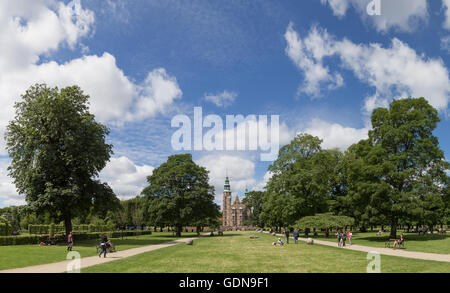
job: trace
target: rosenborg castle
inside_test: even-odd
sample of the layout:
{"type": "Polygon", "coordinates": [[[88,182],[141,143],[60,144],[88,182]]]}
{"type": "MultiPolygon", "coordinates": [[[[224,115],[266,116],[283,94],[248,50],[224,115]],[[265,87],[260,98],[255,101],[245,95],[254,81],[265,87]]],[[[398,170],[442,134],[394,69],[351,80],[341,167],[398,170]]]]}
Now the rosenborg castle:
{"type": "Polygon", "coordinates": [[[226,230],[236,230],[238,229],[243,230],[247,228],[244,223],[248,220],[250,211],[246,210],[246,206],[240,201],[237,195],[233,203],[232,202],[232,198],[230,185],[228,176],[227,175],[225,182],[223,194],[223,202],[222,213],[223,213],[222,220],[222,228],[226,230]]]}

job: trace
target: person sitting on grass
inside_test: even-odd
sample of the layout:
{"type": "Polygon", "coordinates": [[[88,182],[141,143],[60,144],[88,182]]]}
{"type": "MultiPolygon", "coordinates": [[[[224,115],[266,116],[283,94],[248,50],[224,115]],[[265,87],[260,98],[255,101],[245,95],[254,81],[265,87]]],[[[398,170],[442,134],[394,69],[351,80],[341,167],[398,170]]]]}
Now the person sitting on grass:
{"type": "Polygon", "coordinates": [[[283,246],[284,244],[282,240],[281,241],[281,237],[280,239],[279,237],[277,242],[273,242],[272,245],[276,246],[277,245],[283,246]]]}
{"type": "Polygon", "coordinates": [[[394,249],[399,245],[401,245],[404,241],[404,237],[403,232],[400,237],[400,239],[394,241],[393,249],[394,249]]]}
{"type": "Polygon", "coordinates": [[[382,232],[383,233],[380,229],[377,233],[377,236],[382,236],[382,232]]]}

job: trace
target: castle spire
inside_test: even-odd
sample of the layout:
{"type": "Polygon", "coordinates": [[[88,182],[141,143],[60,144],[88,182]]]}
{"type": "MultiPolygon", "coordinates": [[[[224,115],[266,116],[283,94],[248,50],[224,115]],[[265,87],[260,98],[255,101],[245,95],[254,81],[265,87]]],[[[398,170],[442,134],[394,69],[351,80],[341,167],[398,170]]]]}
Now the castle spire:
{"type": "Polygon", "coordinates": [[[224,192],[231,192],[229,180],[228,176],[227,174],[225,181],[224,188],[224,192]]]}

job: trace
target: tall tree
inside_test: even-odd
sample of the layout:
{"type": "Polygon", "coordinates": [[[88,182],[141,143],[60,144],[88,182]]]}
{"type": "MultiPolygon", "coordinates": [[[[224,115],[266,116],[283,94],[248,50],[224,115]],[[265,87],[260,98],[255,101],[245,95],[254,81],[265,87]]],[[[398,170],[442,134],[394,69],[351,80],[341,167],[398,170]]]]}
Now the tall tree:
{"type": "Polygon", "coordinates": [[[433,131],[440,120],[435,109],[423,98],[412,98],[393,101],[388,109],[384,108],[377,108],[372,115],[372,124],[373,128],[369,133],[369,138],[352,147],[355,157],[349,168],[349,195],[357,217],[381,223],[388,223],[391,228],[391,237],[396,238],[397,227],[400,220],[409,217],[428,219],[432,225],[444,208],[444,203],[442,189],[447,177],[445,171],[448,167],[448,163],[444,161],[444,154],[439,145],[438,138],[433,135],[433,131]]]}
{"type": "Polygon", "coordinates": [[[170,156],[167,161],[154,170],[151,176],[147,177],[149,186],[144,189],[142,193],[149,201],[149,215],[151,223],[167,223],[172,226],[176,227],[176,235],[181,236],[182,227],[202,221],[208,218],[217,218],[219,215],[219,209],[218,205],[214,203],[214,187],[210,186],[208,182],[208,171],[203,167],[196,165],[192,160],[191,154],[182,154],[170,156]]]}
{"type": "Polygon", "coordinates": [[[88,102],[89,96],[84,94],[78,86],[72,86],[61,89],[48,87],[44,84],[38,84],[30,87],[15,106],[15,118],[8,124],[5,136],[7,149],[12,161],[8,169],[19,193],[25,195],[28,206],[36,212],[47,212],[58,221],[64,221],[66,233],[72,230],[71,219],[79,214],[84,214],[94,205],[96,209],[101,210],[104,203],[117,200],[111,189],[97,180],[98,173],[104,168],[112,153],[112,145],[106,143],[105,139],[109,132],[107,127],[95,121],[95,117],[88,111],[88,102]]]}
{"type": "Polygon", "coordinates": [[[245,193],[245,196],[242,202],[246,205],[246,209],[251,212],[250,213],[250,218],[251,224],[255,226],[264,227],[264,224],[260,216],[263,209],[263,202],[265,194],[265,192],[263,191],[251,191],[245,193]]]}
{"type": "Polygon", "coordinates": [[[333,198],[332,194],[338,195],[345,191],[341,185],[340,179],[336,176],[337,168],[342,155],[336,150],[322,150],[321,145],[322,141],[318,138],[307,134],[299,134],[291,143],[282,147],[279,152],[279,156],[269,168],[273,175],[267,185],[267,201],[263,205],[263,218],[268,220],[276,218],[283,221],[283,226],[289,226],[302,217],[328,211],[330,203],[333,198]]]}

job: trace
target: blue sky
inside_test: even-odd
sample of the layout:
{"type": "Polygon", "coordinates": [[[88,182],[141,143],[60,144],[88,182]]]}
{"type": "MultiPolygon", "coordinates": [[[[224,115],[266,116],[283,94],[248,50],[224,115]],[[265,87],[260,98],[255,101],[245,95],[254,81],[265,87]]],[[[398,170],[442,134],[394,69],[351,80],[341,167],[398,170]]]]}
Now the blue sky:
{"type": "MultiPolygon", "coordinates": [[[[202,107],[204,114],[231,115],[243,114],[279,115],[281,125],[281,143],[287,143],[297,132],[308,132],[321,137],[326,148],[338,147],[343,150],[366,135],[369,128],[369,113],[374,107],[387,105],[392,98],[423,96],[439,109],[442,121],[435,133],[448,157],[450,150],[450,140],[447,134],[449,124],[447,111],[450,88],[448,72],[450,47],[450,20],[447,14],[449,1],[403,0],[381,0],[381,16],[369,16],[365,10],[370,0],[246,1],[177,1],[173,0],[131,1],[59,1],[53,0],[31,1],[11,1],[0,3],[0,78],[0,99],[5,102],[0,112],[0,133],[13,115],[13,104],[32,82],[44,82],[59,87],[78,83],[91,97],[91,109],[98,119],[112,128],[108,140],[114,144],[114,156],[101,175],[122,199],[136,196],[145,184],[145,178],[170,155],[178,152],[172,149],[170,141],[175,129],[170,126],[171,118],[178,114],[193,116],[193,107],[202,107]],[[207,100],[209,95],[217,104],[207,100]]],[[[232,191],[242,196],[245,190],[261,189],[268,178],[267,168],[270,162],[261,162],[257,151],[194,151],[193,160],[211,170],[211,183],[215,186],[219,204],[226,170],[231,178],[232,191]]],[[[10,160],[3,149],[0,153],[0,206],[25,203],[5,173],[10,160]]]]}

